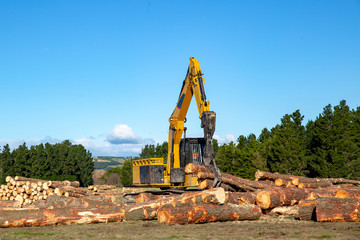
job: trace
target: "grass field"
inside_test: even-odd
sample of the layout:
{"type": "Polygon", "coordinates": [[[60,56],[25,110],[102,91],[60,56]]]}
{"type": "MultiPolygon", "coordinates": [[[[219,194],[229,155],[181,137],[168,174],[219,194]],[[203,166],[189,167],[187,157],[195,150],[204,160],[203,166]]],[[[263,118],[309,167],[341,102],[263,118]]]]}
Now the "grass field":
{"type": "Polygon", "coordinates": [[[205,224],[199,224],[179,225],[169,226],[165,224],[160,224],[156,221],[141,221],[135,222],[131,221],[127,222],[100,224],[74,225],[48,227],[14,228],[0,229],[0,239],[37,239],[41,240],[50,239],[132,239],[157,239],[161,240],[170,239],[196,239],[200,240],[211,239],[221,239],[225,240],[232,239],[326,239],[353,240],[360,239],[360,223],[322,223],[283,219],[273,219],[271,220],[233,222],[221,222],[205,224]]]}

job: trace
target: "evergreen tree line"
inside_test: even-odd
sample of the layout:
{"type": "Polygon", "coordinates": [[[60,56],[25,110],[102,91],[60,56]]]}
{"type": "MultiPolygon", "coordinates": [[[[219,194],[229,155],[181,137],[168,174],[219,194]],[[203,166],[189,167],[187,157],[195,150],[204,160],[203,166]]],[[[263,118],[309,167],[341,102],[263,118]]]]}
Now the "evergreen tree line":
{"type": "Polygon", "coordinates": [[[66,140],[61,143],[53,144],[41,144],[28,148],[25,143],[19,146],[18,148],[11,151],[8,144],[4,146],[2,152],[0,152],[0,182],[4,184],[6,176],[20,176],[48,180],[62,180],[79,181],[82,186],[87,186],[92,183],[92,173],[94,169],[91,153],[85,149],[82,145],[72,145],[69,140],[66,140]]]}
{"type": "Polygon", "coordinates": [[[168,148],[168,144],[167,142],[163,142],[165,143],[155,145],[151,144],[146,144],[144,148],[142,148],[142,150],[140,154],[140,158],[142,159],[147,158],[161,158],[165,159],[165,161],[167,160],[168,148]]]}
{"type": "MultiPolygon", "coordinates": [[[[297,110],[291,114],[286,114],[281,118],[281,122],[271,129],[264,128],[258,138],[253,134],[246,136],[239,136],[236,143],[232,142],[228,144],[219,145],[215,138],[213,141],[214,148],[216,155],[216,163],[221,171],[245,178],[254,179],[254,174],[257,169],[285,174],[291,174],[310,177],[340,177],[352,179],[360,179],[360,106],[355,110],[350,108],[343,99],[337,106],[333,107],[330,104],[323,108],[323,112],[314,120],[310,120],[304,126],[303,122],[304,116],[297,110]]],[[[145,146],[140,156],[155,157],[148,154],[155,154],[158,147],[168,143],[164,143],[156,147],[153,145],[145,146]]]]}

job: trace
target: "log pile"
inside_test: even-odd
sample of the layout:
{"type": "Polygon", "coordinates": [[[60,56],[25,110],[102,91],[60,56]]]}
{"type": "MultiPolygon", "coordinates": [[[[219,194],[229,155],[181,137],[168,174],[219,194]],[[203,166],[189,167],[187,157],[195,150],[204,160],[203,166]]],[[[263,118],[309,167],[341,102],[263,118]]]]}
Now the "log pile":
{"type": "Polygon", "coordinates": [[[260,171],[256,172],[254,181],[237,177],[226,173],[222,173],[222,183],[220,188],[212,188],[214,176],[210,170],[202,165],[188,164],[185,168],[186,172],[198,176],[198,186],[203,191],[192,191],[175,194],[162,195],[157,192],[152,193],[143,189],[131,188],[116,189],[112,186],[102,185],[96,185],[85,188],[80,188],[78,182],[60,181],[48,181],[18,177],[6,179],[7,184],[0,187],[0,212],[1,216],[0,227],[15,227],[107,222],[112,222],[134,220],[156,220],[161,223],[172,224],[179,224],[204,223],[220,221],[258,220],[262,217],[290,216],[300,220],[311,220],[323,222],[332,221],[345,221],[360,222],[360,181],[336,178],[316,179],[260,171]],[[125,196],[132,196],[131,202],[125,196]]]}
{"type": "Polygon", "coordinates": [[[13,205],[17,207],[27,206],[39,200],[46,200],[50,196],[56,195],[61,196],[63,195],[67,197],[72,196],[76,197],[80,197],[87,196],[88,192],[80,187],[79,189],[80,184],[76,181],[49,181],[37,179],[28,178],[17,176],[13,178],[9,176],[5,178],[7,183],[8,184],[0,186],[0,199],[3,201],[12,201],[15,203],[13,205]]]}
{"type": "MultiPolygon", "coordinates": [[[[229,192],[229,199],[236,204],[249,203],[254,203],[261,208],[263,213],[271,213],[279,215],[290,215],[301,220],[330,221],[343,221],[360,222],[360,181],[340,178],[311,178],[267,172],[258,170],[255,175],[255,181],[252,181],[232,176],[228,174],[223,174],[223,187],[229,191],[235,188],[236,193],[229,192]]],[[[213,174],[203,166],[189,164],[186,168],[187,173],[197,174],[199,181],[199,187],[210,185],[203,183],[213,179],[213,174]]]]}

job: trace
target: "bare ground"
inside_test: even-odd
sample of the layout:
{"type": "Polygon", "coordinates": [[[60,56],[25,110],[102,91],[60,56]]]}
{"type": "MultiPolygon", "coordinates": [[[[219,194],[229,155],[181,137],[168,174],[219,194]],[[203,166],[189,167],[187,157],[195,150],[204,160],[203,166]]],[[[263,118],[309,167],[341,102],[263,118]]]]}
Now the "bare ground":
{"type": "Polygon", "coordinates": [[[0,239],[66,239],[143,239],[207,239],[222,239],[226,240],[231,239],[329,239],[352,240],[360,239],[360,223],[323,223],[302,221],[287,219],[276,218],[257,221],[225,222],[202,224],[176,225],[171,226],[164,224],[160,224],[156,221],[133,221],[114,223],[77,225],[55,226],[24,228],[10,228],[0,229],[0,239]]]}

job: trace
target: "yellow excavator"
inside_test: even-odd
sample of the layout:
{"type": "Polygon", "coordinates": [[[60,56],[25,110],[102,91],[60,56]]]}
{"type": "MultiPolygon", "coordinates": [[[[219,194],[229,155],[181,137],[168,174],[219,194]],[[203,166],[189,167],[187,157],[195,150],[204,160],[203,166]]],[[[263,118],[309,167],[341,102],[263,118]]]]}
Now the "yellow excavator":
{"type": "Polygon", "coordinates": [[[202,75],[199,62],[195,58],[191,57],[185,80],[184,80],[178,100],[175,108],[169,119],[168,152],[167,162],[165,164],[163,158],[152,158],[133,160],[133,186],[144,187],[160,187],[160,189],[193,187],[197,185],[197,176],[185,173],[185,166],[190,163],[195,163],[209,167],[215,176],[214,187],[220,186],[221,180],[221,174],[215,162],[215,155],[212,143],[212,140],[215,129],[215,124],[216,116],[215,112],[209,110],[209,106],[210,102],[206,100],[204,85],[205,81],[202,75]],[[204,131],[204,138],[186,138],[186,128],[184,125],[189,106],[193,96],[195,96],[196,103],[201,121],[201,127],[204,131]]]}

